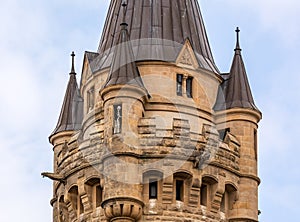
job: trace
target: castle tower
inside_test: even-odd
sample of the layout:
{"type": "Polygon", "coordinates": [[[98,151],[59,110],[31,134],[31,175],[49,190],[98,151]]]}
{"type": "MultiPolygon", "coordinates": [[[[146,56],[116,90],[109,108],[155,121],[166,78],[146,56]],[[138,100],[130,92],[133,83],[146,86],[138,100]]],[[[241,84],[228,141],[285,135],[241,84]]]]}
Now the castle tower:
{"type": "Polygon", "coordinates": [[[74,53],[72,53],[72,67],[68,86],[57,126],[49,138],[54,150],[54,172],[41,174],[53,180],[53,197],[52,201],[54,222],[104,221],[111,222],[165,221],[258,222],[258,187],[260,180],[257,175],[257,128],[262,115],[254,103],[241,53],[238,28],[234,59],[229,74],[220,73],[213,59],[200,10],[197,0],[126,0],[111,0],[109,9],[98,51],[85,53],[81,78],[80,89],[77,85],[74,67],[74,53]]]}

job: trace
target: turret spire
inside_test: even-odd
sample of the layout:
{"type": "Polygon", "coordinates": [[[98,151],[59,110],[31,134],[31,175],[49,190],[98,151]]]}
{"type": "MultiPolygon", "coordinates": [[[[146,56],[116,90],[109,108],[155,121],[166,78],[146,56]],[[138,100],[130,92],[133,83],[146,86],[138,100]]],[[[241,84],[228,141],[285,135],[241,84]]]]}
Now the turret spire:
{"type": "Polygon", "coordinates": [[[259,111],[255,105],[248,80],[246,71],[244,63],[242,58],[239,37],[240,31],[238,27],[236,30],[237,36],[237,41],[235,50],[235,53],[232,64],[229,74],[225,76],[225,79],[221,86],[219,90],[218,97],[214,109],[218,111],[223,110],[234,108],[242,108],[253,109],[259,111]]]}
{"type": "Polygon", "coordinates": [[[82,127],[81,126],[83,115],[83,100],[80,94],[80,92],[77,83],[74,62],[75,53],[73,51],[71,55],[72,57],[72,65],[69,80],[64,99],[57,125],[51,136],[58,133],[66,131],[73,131],[78,130],[82,127]]]}
{"type": "Polygon", "coordinates": [[[123,1],[122,5],[121,5],[124,11],[122,22],[120,25],[121,27],[117,44],[114,49],[113,57],[109,75],[106,84],[103,86],[106,87],[113,85],[132,85],[137,86],[146,90],[141,77],[138,69],[136,65],[132,48],[131,43],[129,38],[128,25],[125,20],[126,16],[126,9],[127,5],[125,1],[123,1]]]}

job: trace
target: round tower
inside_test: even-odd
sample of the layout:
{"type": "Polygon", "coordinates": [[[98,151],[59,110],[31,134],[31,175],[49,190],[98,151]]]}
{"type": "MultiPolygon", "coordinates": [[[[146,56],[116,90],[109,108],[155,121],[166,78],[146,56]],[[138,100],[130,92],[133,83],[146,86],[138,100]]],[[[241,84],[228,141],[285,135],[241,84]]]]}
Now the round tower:
{"type": "Polygon", "coordinates": [[[111,1],[98,52],[85,52],[81,78],[80,91],[77,86],[74,65],[74,53],[69,83],[58,124],[50,139],[54,147],[54,172],[42,174],[54,181],[54,197],[51,202],[54,210],[54,222],[104,221],[111,222],[182,221],[236,222],[247,221],[257,222],[257,193],[259,181],[257,174],[257,125],[262,116],[254,104],[241,54],[238,39],[230,74],[221,74],[214,62],[197,0],[151,1],[141,0],[111,1]]]}

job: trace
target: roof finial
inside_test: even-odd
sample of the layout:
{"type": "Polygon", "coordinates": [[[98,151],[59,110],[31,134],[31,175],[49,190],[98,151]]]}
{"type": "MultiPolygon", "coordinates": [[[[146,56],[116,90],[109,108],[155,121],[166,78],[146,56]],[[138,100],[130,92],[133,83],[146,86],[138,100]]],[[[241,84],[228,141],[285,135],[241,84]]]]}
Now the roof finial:
{"type": "Polygon", "coordinates": [[[239,40],[239,36],[240,30],[238,26],[235,31],[236,31],[237,35],[237,39],[235,51],[241,51],[239,40]]]}
{"type": "Polygon", "coordinates": [[[126,22],[126,16],[127,4],[126,0],[123,0],[122,4],[123,10],[123,17],[121,25],[124,30],[128,25],[126,22]]]}
{"type": "Polygon", "coordinates": [[[70,75],[73,74],[77,75],[76,74],[75,69],[75,64],[74,66],[75,60],[74,62],[75,58],[74,60],[75,56],[75,54],[73,50],[71,55],[72,59],[72,65],[70,75]]]}

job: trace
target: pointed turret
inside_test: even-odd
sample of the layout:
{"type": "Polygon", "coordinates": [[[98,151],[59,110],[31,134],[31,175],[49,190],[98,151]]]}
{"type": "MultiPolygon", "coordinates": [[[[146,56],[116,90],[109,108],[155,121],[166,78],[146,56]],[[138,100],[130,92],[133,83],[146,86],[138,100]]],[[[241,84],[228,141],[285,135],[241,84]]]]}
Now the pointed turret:
{"type": "Polygon", "coordinates": [[[73,131],[78,130],[82,127],[81,126],[83,115],[83,100],[80,94],[77,83],[74,63],[74,59],[75,55],[73,51],[71,55],[72,57],[72,64],[69,81],[68,84],[64,99],[59,119],[57,125],[55,129],[51,135],[52,136],[58,133],[66,131],[73,131]]]}
{"type": "MultiPolygon", "coordinates": [[[[171,62],[175,61],[186,40],[189,39],[197,57],[200,67],[219,74],[218,69],[214,61],[207,36],[199,5],[197,0],[175,0],[169,1],[155,0],[151,1],[129,0],[126,9],[126,20],[128,24],[128,30],[136,61],[156,60],[171,62]]],[[[111,65],[112,61],[111,57],[112,49],[119,44],[118,36],[124,27],[118,25],[122,22],[122,0],[112,0],[110,6],[106,20],[98,50],[99,56],[95,60],[93,66],[96,71],[111,65]]]]}
{"type": "Polygon", "coordinates": [[[224,81],[220,87],[218,96],[216,104],[214,109],[217,111],[229,109],[234,108],[245,108],[254,110],[259,111],[255,105],[248,80],[246,71],[244,63],[242,58],[240,45],[239,40],[239,33],[240,31],[238,27],[236,30],[237,36],[237,40],[236,44],[235,53],[230,71],[230,74],[224,75],[224,81]]]}
{"type": "Polygon", "coordinates": [[[120,26],[121,26],[121,30],[119,36],[116,47],[115,46],[114,52],[111,69],[106,83],[104,87],[115,85],[133,85],[145,89],[143,82],[138,69],[135,63],[134,56],[131,44],[129,40],[128,24],[125,21],[126,10],[127,4],[124,2],[122,6],[124,10],[124,16],[123,21],[120,26]]]}

